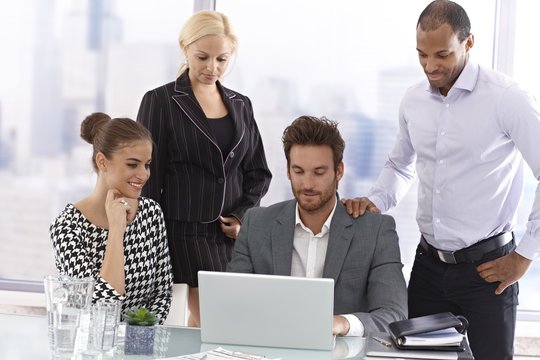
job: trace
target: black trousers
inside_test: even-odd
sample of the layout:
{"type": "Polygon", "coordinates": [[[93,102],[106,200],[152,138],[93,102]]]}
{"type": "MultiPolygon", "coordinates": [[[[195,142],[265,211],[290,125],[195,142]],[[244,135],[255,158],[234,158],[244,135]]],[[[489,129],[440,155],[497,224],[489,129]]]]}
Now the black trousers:
{"type": "Polygon", "coordinates": [[[518,283],[509,286],[501,295],[495,295],[495,290],[500,283],[489,283],[482,279],[476,271],[476,267],[480,264],[500,257],[509,253],[515,249],[514,240],[498,249],[485,254],[481,260],[474,263],[452,264],[446,264],[425,251],[421,245],[418,246],[408,288],[408,309],[410,318],[436,313],[449,311],[457,315],[464,315],[469,321],[469,327],[467,333],[472,352],[476,360],[504,360],[513,358],[513,348],[516,318],[516,310],[518,303],[518,283]]]}

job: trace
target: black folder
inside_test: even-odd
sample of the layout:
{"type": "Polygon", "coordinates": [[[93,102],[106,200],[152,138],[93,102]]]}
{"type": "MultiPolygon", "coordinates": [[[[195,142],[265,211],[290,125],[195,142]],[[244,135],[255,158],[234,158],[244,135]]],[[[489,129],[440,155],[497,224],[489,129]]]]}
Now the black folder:
{"type": "Polygon", "coordinates": [[[396,347],[400,349],[418,349],[441,350],[462,351],[468,348],[467,338],[463,337],[460,345],[453,345],[437,344],[436,340],[432,340],[430,344],[425,346],[413,345],[407,345],[406,336],[411,335],[420,336],[424,333],[439,330],[454,328],[461,334],[465,334],[468,326],[468,322],[466,318],[460,315],[456,316],[449,312],[444,312],[420,317],[397,321],[389,324],[389,332],[396,347]]]}

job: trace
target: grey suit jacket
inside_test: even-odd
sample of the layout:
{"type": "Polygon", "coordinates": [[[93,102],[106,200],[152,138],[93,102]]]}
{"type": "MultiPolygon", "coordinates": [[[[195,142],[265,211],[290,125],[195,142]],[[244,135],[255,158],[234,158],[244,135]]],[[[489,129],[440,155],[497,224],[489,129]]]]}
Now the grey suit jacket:
{"type": "MultiPolygon", "coordinates": [[[[403,275],[395,223],[392,216],[368,213],[356,219],[350,218],[342,204],[338,202],[330,227],[329,239],[323,274],[323,278],[334,278],[334,314],[352,314],[358,317],[364,325],[366,332],[386,331],[388,323],[407,318],[407,308],[406,287],[403,275]]],[[[291,271],[296,200],[290,200],[267,207],[252,208],[246,213],[240,233],[236,241],[231,261],[226,271],[263,274],[290,275],[291,271]]]]}

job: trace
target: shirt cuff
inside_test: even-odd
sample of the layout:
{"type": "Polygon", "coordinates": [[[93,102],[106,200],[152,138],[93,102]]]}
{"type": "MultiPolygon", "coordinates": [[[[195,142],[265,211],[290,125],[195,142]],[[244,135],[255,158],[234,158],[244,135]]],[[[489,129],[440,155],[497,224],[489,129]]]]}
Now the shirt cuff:
{"type": "Polygon", "coordinates": [[[378,196],[374,194],[367,196],[370,201],[382,212],[380,213],[385,213],[386,211],[386,209],[384,207],[384,203],[382,199],[378,196]]]}
{"type": "Polygon", "coordinates": [[[94,292],[95,296],[97,292],[95,290],[99,288],[98,283],[100,283],[104,285],[107,290],[107,295],[100,297],[110,297],[117,300],[124,301],[125,299],[125,295],[122,295],[117,292],[103,277],[99,276],[98,281],[96,284],[95,289],[94,292]]]}
{"type": "Polygon", "coordinates": [[[516,252],[530,260],[540,259],[540,248],[537,238],[536,240],[533,236],[526,232],[522,239],[517,245],[516,252]]]}
{"type": "Polygon", "coordinates": [[[364,336],[364,332],[365,332],[364,326],[360,320],[359,318],[354,315],[350,314],[346,314],[344,315],[340,315],[346,318],[350,325],[348,333],[344,335],[347,336],[364,336]]]}

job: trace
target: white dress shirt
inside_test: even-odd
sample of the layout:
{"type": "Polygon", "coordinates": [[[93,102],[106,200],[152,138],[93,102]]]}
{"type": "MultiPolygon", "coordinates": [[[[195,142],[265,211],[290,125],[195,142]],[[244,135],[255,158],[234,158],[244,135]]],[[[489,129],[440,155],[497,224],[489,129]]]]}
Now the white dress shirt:
{"type": "MultiPolygon", "coordinates": [[[[469,60],[456,82],[445,97],[426,81],[409,88],[402,101],[399,113],[399,136],[384,168],[368,196],[382,212],[386,212],[395,206],[408,190],[417,173],[419,179],[417,221],[422,234],[430,244],[440,249],[453,251],[467,247],[483,239],[499,233],[512,230],[516,221],[516,212],[522,192],[523,178],[523,166],[522,155],[531,168],[536,178],[540,180],[540,107],[531,95],[522,90],[508,77],[495,71],[481,67],[469,60]]],[[[527,258],[532,259],[540,257],[540,188],[539,184],[525,234],[517,248],[517,252],[527,258]]]]}
{"type": "MultiPolygon", "coordinates": [[[[296,206],[296,215],[293,246],[291,276],[317,278],[322,278],[325,261],[329,238],[330,225],[337,205],[337,198],[336,200],[333,209],[323,225],[321,232],[315,234],[307,227],[303,223],[299,215],[298,204],[296,206]]],[[[349,331],[345,336],[364,336],[364,327],[360,320],[355,316],[351,314],[345,314],[343,315],[348,321],[350,326],[349,331]]]]}

